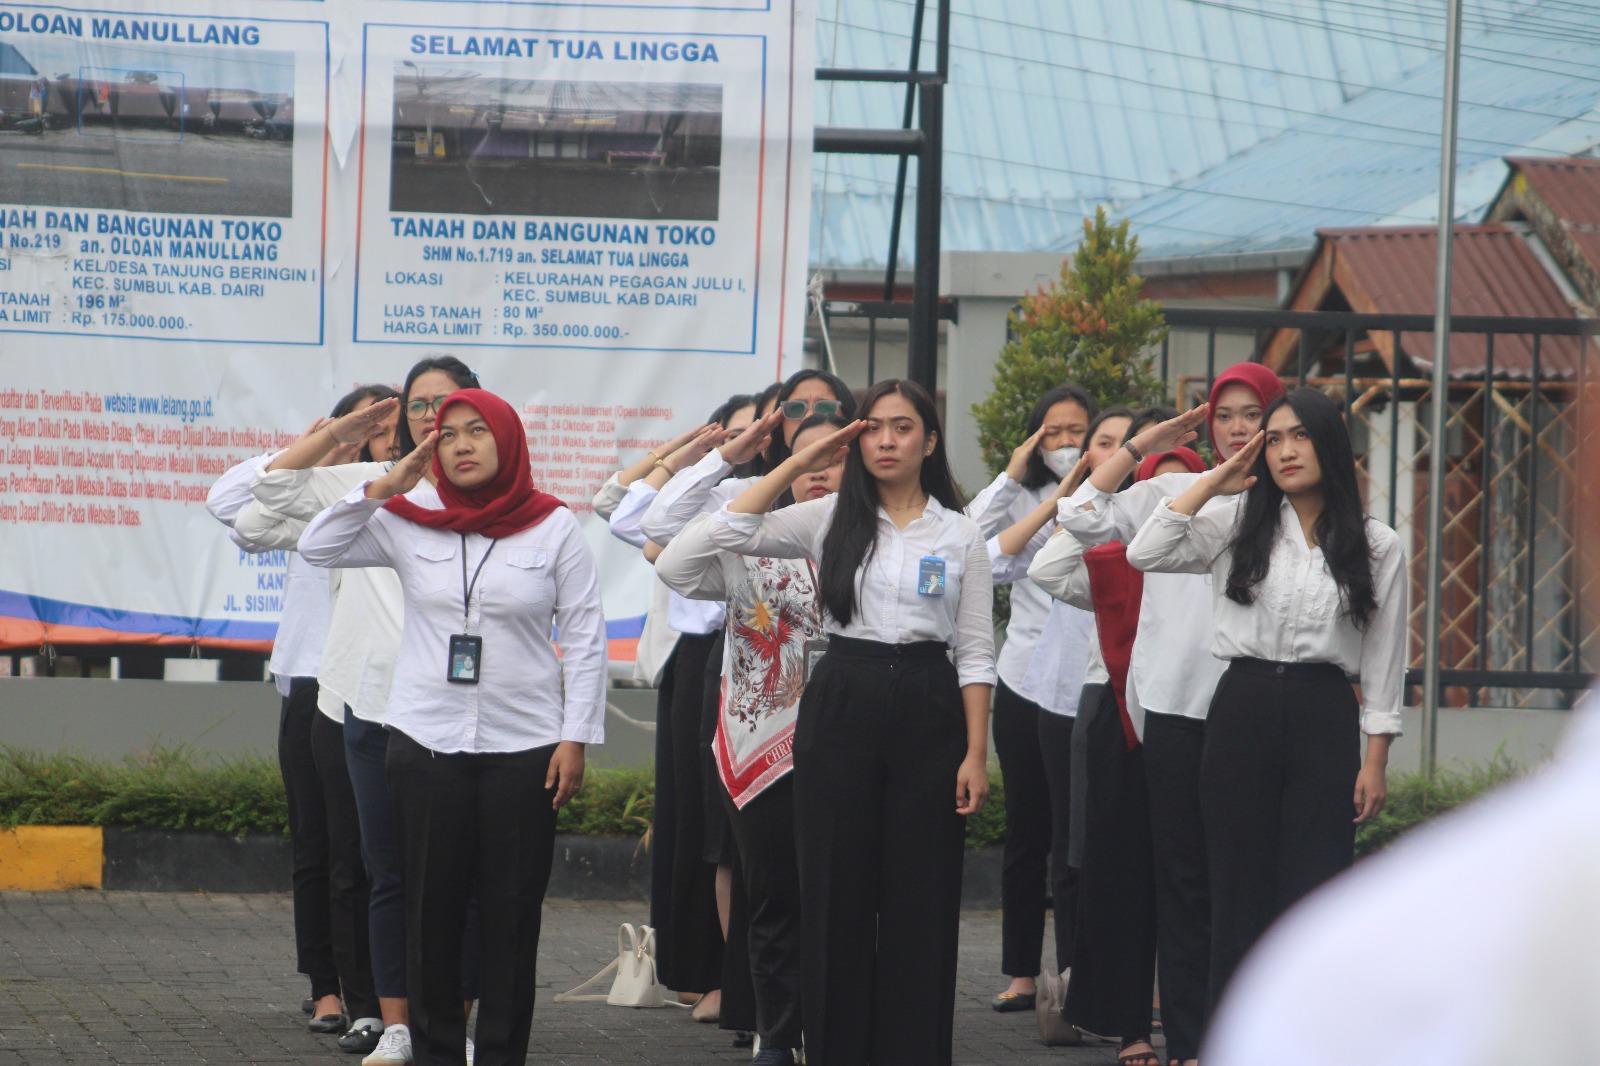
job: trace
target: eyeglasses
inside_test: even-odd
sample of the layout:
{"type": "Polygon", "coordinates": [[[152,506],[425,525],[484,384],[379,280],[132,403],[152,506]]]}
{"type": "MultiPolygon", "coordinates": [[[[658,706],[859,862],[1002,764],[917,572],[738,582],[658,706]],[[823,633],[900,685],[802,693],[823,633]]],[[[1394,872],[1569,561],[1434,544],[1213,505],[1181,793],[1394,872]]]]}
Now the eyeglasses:
{"type": "Polygon", "coordinates": [[[408,402],[405,409],[409,419],[420,419],[431,413],[436,415],[448,398],[448,394],[429,400],[413,400],[408,402]]]}
{"type": "Polygon", "coordinates": [[[808,413],[823,417],[828,417],[838,414],[841,408],[840,402],[835,400],[788,400],[781,405],[781,410],[784,417],[791,421],[803,419],[808,413]]]}

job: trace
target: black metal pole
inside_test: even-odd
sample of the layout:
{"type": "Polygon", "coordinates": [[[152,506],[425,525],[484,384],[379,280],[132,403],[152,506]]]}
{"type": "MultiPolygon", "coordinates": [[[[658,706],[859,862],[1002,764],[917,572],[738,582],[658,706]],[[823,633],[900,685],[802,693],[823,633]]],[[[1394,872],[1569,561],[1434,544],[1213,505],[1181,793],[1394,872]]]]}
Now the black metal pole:
{"type": "MultiPolygon", "coordinates": [[[[885,279],[883,301],[893,301],[906,184],[908,175],[909,157],[902,155],[898,164],[885,279]]],[[[920,49],[923,30],[926,0],[918,0],[913,17],[911,48],[908,66],[909,71],[918,71],[920,63],[920,49]]],[[[901,128],[909,131],[912,127],[916,98],[916,84],[907,83],[901,128]]]]}
{"type": "Polygon", "coordinates": [[[914,284],[907,376],[934,394],[937,387],[939,252],[942,174],[942,83],[923,83],[919,90],[919,107],[924,143],[918,166],[914,284]]]}

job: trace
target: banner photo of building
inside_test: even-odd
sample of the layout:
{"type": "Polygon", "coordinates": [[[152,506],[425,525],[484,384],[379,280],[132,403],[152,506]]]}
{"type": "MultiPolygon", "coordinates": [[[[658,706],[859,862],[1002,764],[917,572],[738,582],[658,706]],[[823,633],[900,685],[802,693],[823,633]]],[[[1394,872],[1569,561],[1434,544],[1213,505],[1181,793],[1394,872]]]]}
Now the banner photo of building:
{"type": "Polygon", "coordinates": [[[242,18],[240,4],[129,2],[110,7],[11,4],[0,10],[0,494],[0,647],[130,642],[266,648],[280,612],[285,557],[241,553],[202,506],[209,485],[232,465],[284,446],[357,383],[400,384],[410,364],[429,354],[455,354],[523,412],[536,479],[582,516],[601,564],[615,658],[627,658],[651,590],[647,567],[588,514],[591,494],[611,471],[707,415],[729,392],[752,392],[800,366],[812,127],[813,14],[809,0],[537,2],[258,0],[242,18]]]}

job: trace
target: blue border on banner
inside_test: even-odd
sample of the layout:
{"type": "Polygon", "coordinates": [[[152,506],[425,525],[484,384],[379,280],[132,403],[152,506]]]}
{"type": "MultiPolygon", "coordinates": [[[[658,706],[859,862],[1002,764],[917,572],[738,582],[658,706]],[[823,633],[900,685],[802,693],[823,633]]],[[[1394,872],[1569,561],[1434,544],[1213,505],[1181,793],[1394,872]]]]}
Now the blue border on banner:
{"type": "MultiPolygon", "coordinates": [[[[320,26],[323,32],[325,113],[323,119],[324,145],[318,218],[318,262],[319,326],[317,339],[313,341],[180,337],[144,334],[86,333],[67,330],[27,330],[0,328],[0,333],[100,339],[148,340],[163,343],[240,344],[266,346],[322,347],[326,342],[326,219],[329,181],[328,168],[328,113],[331,109],[331,22],[318,19],[262,18],[234,15],[183,15],[179,13],[158,13],[109,8],[36,4],[11,4],[15,8],[22,9],[170,18],[183,17],[204,18],[235,22],[248,22],[312,26],[320,26]]],[[[180,215],[182,212],[142,212],[154,215],[180,215]]]]}
{"type": "Polygon", "coordinates": [[[273,623],[217,620],[89,606],[0,589],[0,616],[37,621],[48,624],[107,629],[121,632],[241,640],[274,640],[278,626],[273,623]]]}
{"type": "MultiPolygon", "coordinates": [[[[752,292],[751,341],[748,349],[668,348],[645,346],[612,346],[491,342],[472,343],[451,339],[447,346],[465,348],[474,347],[613,352],[756,355],[759,333],[761,262],[757,255],[752,292]]],[[[363,158],[370,124],[367,120],[366,89],[368,82],[368,62],[371,55],[370,34],[371,29],[469,29],[493,32],[549,32],[541,27],[444,26],[431,24],[395,23],[364,23],[362,40],[362,100],[360,122],[363,158]]],[[[362,232],[363,220],[359,213],[356,222],[357,242],[352,310],[351,341],[356,344],[437,347],[446,342],[440,339],[409,341],[363,338],[359,335],[360,324],[362,232]]],[[[769,38],[767,34],[741,34],[712,33],[700,35],[706,37],[758,40],[761,47],[761,103],[762,125],[766,127],[769,38]]],[[[683,35],[666,32],[614,30],[583,31],[594,35],[671,37],[683,35]]],[[[762,223],[759,203],[755,221],[758,239],[762,223]]],[[[447,2],[472,2],[468,0],[443,0],[447,2]]],[[[782,191],[788,197],[789,191],[786,183],[782,191]]],[[[762,176],[758,174],[758,187],[762,176]]]]}
{"type": "Polygon", "coordinates": [[[469,3],[482,5],[492,3],[513,7],[536,7],[580,9],[666,11],[724,11],[757,14],[770,12],[772,8],[771,0],[767,0],[759,5],[681,3],[672,5],[639,3],[607,3],[602,0],[585,0],[581,3],[570,0],[420,0],[420,2],[441,3],[469,3]]]}

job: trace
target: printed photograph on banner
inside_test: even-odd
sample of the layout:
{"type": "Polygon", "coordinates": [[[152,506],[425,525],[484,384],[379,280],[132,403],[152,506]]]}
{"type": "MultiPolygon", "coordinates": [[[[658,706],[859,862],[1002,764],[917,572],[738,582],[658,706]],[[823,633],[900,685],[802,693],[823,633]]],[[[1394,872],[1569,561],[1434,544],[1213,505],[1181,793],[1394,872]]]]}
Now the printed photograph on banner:
{"type": "Polygon", "coordinates": [[[598,218],[717,220],[722,153],[722,85],[701,83],[542,80],[520,77],[501,65],[443,65],[402,60],[395,66],[390,211],[598,218]]]}
{"type": "MultiPolygon", "coordinates": [[[[296,57],[291,52],[163,45],[147,41],[101,40],[0,33],[0,168],[4,174],[3,200],[16,204],[216,215],[290,216],[292,212],[296,57]]],[[[248,27],[229,27],[242,43],[248,27]]]]}

